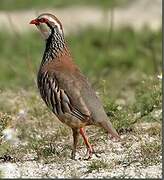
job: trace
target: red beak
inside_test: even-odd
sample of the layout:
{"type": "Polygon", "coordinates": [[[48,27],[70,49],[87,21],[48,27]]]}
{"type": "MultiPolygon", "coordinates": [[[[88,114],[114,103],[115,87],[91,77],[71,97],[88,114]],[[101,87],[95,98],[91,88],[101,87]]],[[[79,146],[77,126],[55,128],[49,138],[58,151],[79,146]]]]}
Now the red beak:
{"type": "Polygon", "coordinates": [[[39,25],[39,23],[38,19],[36,19],[32,20],[29,24],[32,24],[39,25]]]}

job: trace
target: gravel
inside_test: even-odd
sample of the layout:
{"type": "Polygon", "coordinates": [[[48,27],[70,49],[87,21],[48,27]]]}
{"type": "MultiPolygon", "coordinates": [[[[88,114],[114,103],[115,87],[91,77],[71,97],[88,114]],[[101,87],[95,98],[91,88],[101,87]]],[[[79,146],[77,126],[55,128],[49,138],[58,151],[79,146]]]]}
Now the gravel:
{"type": "MultiPolygon", "coordinates": [[[[59,161],[51,163],[45,163],[42,161],[33,161],[32,158],[33,154],[25,156],[32,160],[13,163],[9,162],[0,162],[0,169],[4,178],[47,178],[45,177],[54,178],[104,178],[102,177],[111,178],[124,178],[162,178],[162,156],[156,164],[152,164],[150,163],[146,164],[141,161],[142,158],[140,152],[141,143],[147,142],[145,143],[156,141],[158,137],[149,137],[148,134],[136,136],[132,134],[130,135],[122,135],[122,142],[113,142],[109,140],[107,142],[98,144],[96,148],[97,152],[99,150],[103,151],[98,159],[95,155],[91,160],[86,161],[86,160],[71,160],[68,156],[64,158],[64,160],[59,161]],[[105,162],[106,166],[102,166],[105,162]],[[98,165],[95,164],[98,162],[98,165]]],[[[77,154],[77,157],[82,156],[81,154],[77,154]]],[[[82,147],[83,155],[85,150],[82,147]]]]}

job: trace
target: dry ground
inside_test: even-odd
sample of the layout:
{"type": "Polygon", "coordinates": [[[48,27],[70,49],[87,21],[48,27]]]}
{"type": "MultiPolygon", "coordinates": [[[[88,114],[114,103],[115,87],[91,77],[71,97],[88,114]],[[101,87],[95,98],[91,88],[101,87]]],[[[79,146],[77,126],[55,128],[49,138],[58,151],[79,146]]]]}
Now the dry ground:
{"type": "MultiPolygon", "coordinates": [[[[141,123],[134,124],[132,131],[127,129],[127,131],[121,133],[122,140],[119,142],[112,142],[103,131],[102,129],[90,127],[87,128],[87,132],[93,145],[100,156],[99,158],[94,156],[93,159],[87,161],[82,159],[80,161],[79,157],[84,157],[86,150],[81,138],[79,143],[77,157],[76,161],[70,159],[72,140],[71,130],[57,120],[51,112],[49,112],[41,100],[37,92],[25,91],[23,90],[18,93],[9,92],[1,92],[1,100],[0,105],[6,99],[8,100],[3,104],[3,108],[9,110],[10,112],[0,114],[0,118],[7,122],[13,129],[17,127],[17,137],[20,139],[15,139],[11,142],[13,146],[3,142],[1,146],[1,156],[3,149],[12,159],[9,160],[1,159],[0,168],[3,177],[10,178],[14,177],[18,178],[54,177],[63,178],[74,177],[81,178],[88,177],[86,178],[96,177],[105,177],[112,178],[110,177],[143,178],[161,178],[162,169],[161,158],[161,124],[157,122],[141,123]]],[[[160,120],[162,111],[160,110],[153,111],[153,116],[160,120]]]]}

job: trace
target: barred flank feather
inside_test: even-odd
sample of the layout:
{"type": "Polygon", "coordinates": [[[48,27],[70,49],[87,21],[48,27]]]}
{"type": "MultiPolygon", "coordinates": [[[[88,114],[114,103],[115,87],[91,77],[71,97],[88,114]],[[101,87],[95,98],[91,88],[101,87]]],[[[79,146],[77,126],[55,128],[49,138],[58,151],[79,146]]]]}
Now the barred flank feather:
{"type": "Polygon", "coordinates": [[[81,120],[85,120],[86,119],[86,115],[85,115],[78,110],[79,109],[74,108],[73,103],[72,105],[70,99],[64,90],[60,88],[59,87],[56,80],[50,76],[49,76],[47,71],[43,73],[41,73],[39,74],[38,79],[38,86],[40,90],[41,95],[43,99],[49,108],[57,115],[61,115],[67,113],[68,113],[77,118],[81,120]]]}

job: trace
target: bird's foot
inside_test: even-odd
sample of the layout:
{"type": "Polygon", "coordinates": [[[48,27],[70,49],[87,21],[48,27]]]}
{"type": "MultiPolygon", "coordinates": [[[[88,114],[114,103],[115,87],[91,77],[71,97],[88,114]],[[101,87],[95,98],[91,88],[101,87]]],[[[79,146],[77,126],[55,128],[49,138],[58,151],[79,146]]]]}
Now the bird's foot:
{"type": "Polygon", "coordinates": [[[92,158],[93,154],[98,158],[102,157],[96,153],[92,146],[89,148],[87,148],[87,152],[85,156],[84,160],[88,160],[92,158]]]}
{"type": "Polygon", "coordinates": [[[95,151],[93,148],[94,147],[90,148],[87,148],[87,151],[84,157],[85,158],[78,157],[80,158],[76,157],[76,153],[72,152],[71,155],[71,159],[74,160],[83,160],[81,159],[85,160],[88,160],[92,158],[94,154],[97,158],[100,158],[101,157],[100,154],[99,154],[96,152],[95,151]]]}

